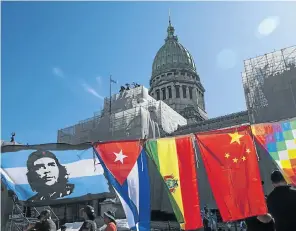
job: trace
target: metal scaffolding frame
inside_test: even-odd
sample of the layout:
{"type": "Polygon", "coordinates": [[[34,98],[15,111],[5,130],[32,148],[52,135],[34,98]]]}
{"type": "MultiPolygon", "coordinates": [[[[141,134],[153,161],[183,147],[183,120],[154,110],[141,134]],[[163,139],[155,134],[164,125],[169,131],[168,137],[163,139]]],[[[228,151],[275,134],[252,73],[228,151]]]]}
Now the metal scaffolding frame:
{"type": "MultiPolygon", "coordinates": [[[[131,127],[132,128],[135,123],[140,123],[142,122],[137,120],[140,118],[138,118],[141,113],[141,109],[143,109],[151,112],[152,109],[156,114],[160,124],[162,120],[162,107],[166,107],[166,110],[173,110],[165,104],[155,100],[148,100],[145,105],[137,105],[126,110],[122,111],[113,112],[112,111],[110,115],[106,115],[110,118],[109,123],[109,131],[113,133],[117,131],[124,130],[128,131],[131,127]]],[[[58,130],[58,142],[62,140],[67,140],[71,143],[75,138],[75,140],[81,138],[81,142],[85,142],[89,141],[87,137],[90,132],[96,129],[98,125],[101,118],[105,116],[103,112],[99,113],[94,113],[94,116],[79,122],[78,124],[62,129],[58,130]]],[[[176,113],[174,110],[172,113],[176,113]]]]}
{"type": "Polygon", "coordinates": [[[50,206],[44,206],[38,210],[37,208],[33,206],[27,207],[20,203],[14,193],[11,194],[12,204],[13,208],[12,209],[10,217],[9,215],[9,220],[7,224],[6,225],[6,230],[9,231],[21,231],[25,229],[29,224],[34,224],[38,221],[37,217],[41,214],[39,212],[42,210],[46,209],[50,211],[51,212],[52,220],[56,223],[57,227],[57,229],[59,229],[60,221],[59,219],[50,206]]]}
{"type": "Polygon", "coordinates": [[[293,46],[286,48],[253,58],[248,59],[244,61],[244,71],[242,74],[243,89],[244,88],[247,107],[251,115],[250,122],[254,122],[254,114],[258,110],[268,106],[269,104],[268,100],[264,92],[264,86],[266,79],[272,76],[278,76],[279,78],[283,77],[284,73],[291,70],[295,70],[296,66],[296,46],[293,46]]]}

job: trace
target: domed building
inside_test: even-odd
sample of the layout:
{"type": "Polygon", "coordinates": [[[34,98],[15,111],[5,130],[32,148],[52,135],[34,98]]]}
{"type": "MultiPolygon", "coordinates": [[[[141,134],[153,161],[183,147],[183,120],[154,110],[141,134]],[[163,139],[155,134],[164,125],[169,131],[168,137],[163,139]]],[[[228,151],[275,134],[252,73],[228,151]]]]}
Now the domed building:
{"type": "Polygon", "coordinates": [[[204,96],[205,90],[200,80],[200,78],[196,70],[194,59],[187,49],[178,41],[178,37],[174,33],[175,31],[169,18],[169,24],[167,30],[167,36],[165,40],[165,44],[158,51],[154,59],[152,67],[152,73],[150,81],[150,87],[149,94],[157,100],[161,100],[187,119],[188,123],[193,123],[199,121],[207,120],[207,114],[205,110],[205,103],[204,96]]]}

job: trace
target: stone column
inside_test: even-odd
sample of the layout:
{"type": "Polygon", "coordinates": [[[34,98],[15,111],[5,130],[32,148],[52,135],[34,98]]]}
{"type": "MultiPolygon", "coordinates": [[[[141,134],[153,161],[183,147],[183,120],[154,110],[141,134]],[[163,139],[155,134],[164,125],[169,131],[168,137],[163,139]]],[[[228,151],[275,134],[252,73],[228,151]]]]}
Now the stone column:
{"type": "Polygon", "coordinates": [[[192,99],[194,103],[194,104],[198,105],[199,101],[199,97],[197,88],[194,87],[192,90],[193,92],[192,91],[193,95],[193,99],[192,99]]]}
{"type": "Polygon", "coordinates": [[[183,98],[183,86],[181,85],[179,85],[180,87],[179,86],[180,90],[179,88],[180,94],[180,98],[183,98]]]}
{"type": "Polygon", "coordinates": [[[205,110],[205,101],[203,93],[201,97],[202,99],[203,110],[205,110]]]}
{"type": "Polygon", "coordinates": [[[176,89],[174,85],[171,86],[172,95],[172,99],[175,99],[176,97],[176,89]]]}
{"type": "Polygon", "coordinates": [[[186,86],[186,97],[190,100],[189,87],[190,86],[186,86]]]}
{"type": "Polygon", "coordinates": [[[202,107],[202,101],[200,91],[197,89],[198,103],[199,106],[202,107]]]}

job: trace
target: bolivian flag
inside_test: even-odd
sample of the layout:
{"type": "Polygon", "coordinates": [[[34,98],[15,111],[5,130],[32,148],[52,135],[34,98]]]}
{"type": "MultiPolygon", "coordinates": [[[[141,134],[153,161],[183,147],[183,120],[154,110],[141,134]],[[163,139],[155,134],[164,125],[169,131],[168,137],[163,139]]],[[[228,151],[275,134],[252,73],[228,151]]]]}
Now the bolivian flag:
{"type": "Polygon", "coordinates": [[[197,182],[197,178],[195,154],[193,147],[192,138],[188,136],[182,137],[166,138],[147,141],[145,146],[148,154],[155,164],[163,179],[166,184],[173,210],[180,225],[183,230],[192,230],[202,227],[202,221],[200,211],[199,199],[197,182]]]}

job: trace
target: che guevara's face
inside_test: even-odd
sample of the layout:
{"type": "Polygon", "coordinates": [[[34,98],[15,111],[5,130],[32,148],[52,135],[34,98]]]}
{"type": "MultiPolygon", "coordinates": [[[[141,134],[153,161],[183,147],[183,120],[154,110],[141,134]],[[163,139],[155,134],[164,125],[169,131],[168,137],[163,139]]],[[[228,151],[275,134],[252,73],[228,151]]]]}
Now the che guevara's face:
{"type": "Polygon", "coordinates": [[[53,159],[48,157],[44,157],[39,159],[34,162],[34,166],[36,170],[36,172],[39,178],[43,180],[46,185],[51,186],[55,184],[58,180],[59,174],[59,166],[58,168],[56,161],[53,159]]]}

